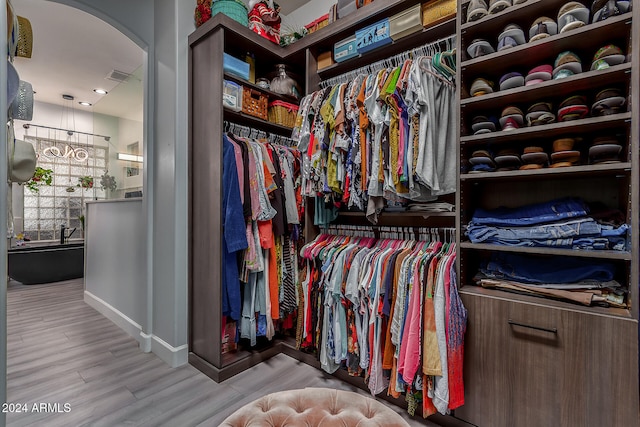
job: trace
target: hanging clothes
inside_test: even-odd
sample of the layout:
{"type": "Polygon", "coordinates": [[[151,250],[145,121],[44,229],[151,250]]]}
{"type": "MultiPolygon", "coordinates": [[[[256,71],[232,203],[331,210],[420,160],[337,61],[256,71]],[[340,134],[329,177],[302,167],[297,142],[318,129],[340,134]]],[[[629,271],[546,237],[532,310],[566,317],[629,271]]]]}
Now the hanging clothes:
{"type": "Polygon", "coordinates": [[[444,414],[464,403],[462,371],[463,340],[466,323],[466,312],[458,296],[456,278],[451,273],[455,260],[455,244],[407,240],[377,239],[323,234],[300,249],[300,256],[307,261],[301,279],[304,304],[303,321],[299,323],[297,333],[300,337],[300,348],[317,352],[322,370],[332,373],[344,365],[350,375],[363,376],[372,394],[376,395],[386,390],[388,394],[397,397],[404,393],[416,402],[422,399],[424,416],[439,412],[444,414]]]}

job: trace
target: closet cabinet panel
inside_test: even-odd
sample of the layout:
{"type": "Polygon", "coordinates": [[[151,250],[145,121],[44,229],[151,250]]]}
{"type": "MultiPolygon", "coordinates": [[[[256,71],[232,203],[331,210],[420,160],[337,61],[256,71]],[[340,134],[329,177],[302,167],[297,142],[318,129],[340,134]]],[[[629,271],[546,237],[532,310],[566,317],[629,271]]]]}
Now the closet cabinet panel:
{"type": "Polygon", "coordinates": [[[633,338],[638,336],[638,324],[636,320],[611,317],[562,310],[562,325],[571,333],[566,335],[565,351],[561,369],[562,375],[558,378],[562,396],[559,402],[562,412],[561,417],[557,420],[556,425],[577,426],[609,426],[636,427],[640,425],[640,415],[638,411],[639,392],[637,384],[638,360],[638,340],[633,338]],[[608,393],[596,392],[607,389],[608,393]],[[635,367],[630,372],[627,367],[635,367]]]}
{"type": "Polygon", "coordinates": [[[469,312],[468,328],[465,343],[465,405],[454,412],[456,417],[478,426],[507,427],[573,426],[590,427],[615,426],[634,427],[639,425],[637,380],[638,342],[627,338],[638,334],[636,320],[597,315],[479,295],[462,292],[462,298],[469,312]],[[630,373],[623,367],[634,367],[630,373]],[[611,393],[599,393],[604,389],[611,393]]]}
{"type": "Polygon", "coordinates": [[[465,389],[465,405],[455,410],[455,416],[478,426],[508,426],[508,417],[509,401],[502,397],[507,395],[509,384],[508,366],[511,356],[508,349],[509,345],[508,314],[508,303],[502,300],[461,293],[461,297],[468,312],[467,330],[465,337],[464,383],[465,389]],[[498,319],[506,319],[500,323],[498,319]]]}
{"type": "Polygon", "coordinates": [[[455,411],[455,416],[478,426],[533,427],[557,425],[560,413],[558,402],[562,392],[559,385],[565,331],[560,327],[562,320],[560,312],[535,305],[510,302],[502,299],[465,294],[462,299],[469,312],[468,328],[465,340],[465,406],[455,411]]]}

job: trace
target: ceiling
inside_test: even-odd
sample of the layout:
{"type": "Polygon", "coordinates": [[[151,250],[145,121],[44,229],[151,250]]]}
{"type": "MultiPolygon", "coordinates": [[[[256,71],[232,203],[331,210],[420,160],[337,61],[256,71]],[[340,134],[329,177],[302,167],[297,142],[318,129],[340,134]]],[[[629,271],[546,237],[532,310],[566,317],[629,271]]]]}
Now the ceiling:
{"type": "MultiPolygon", "coordinates": [[[[33,30],[33,53],[31,59],[16,57],[14,64],[22,80],[31,83],[35,92],[35,100],[68,108],[68,101],[63,101],[62,94],[74,96],[74,109],[88,109],[93,112],[142,121],[143,111],[143,50],[120,32],[105,22],[83,11],[51,1],[33,0],[14,0],[12,3],[16,14],[29,19],[33,30]],[[107,79],[114,69],[132,75],[124,84],[107,79]],[[105,97],[92,91],[100,87],[110,92],[105,97]],[[80,100],[93,104],[90,108],[79,105],[80,100]]],[[[311,0],[278,0],[283,15],[289,14],[311,0]]]]}
{"type": "Polygon", "coordinates": [[[14,0],[12,4],[17,15],[25,17],[31,22],[33,33],[33,52],[31,58],[16,57],[14,63],[21,79],[32,84],[36,101],[69,107],[63,102],[62,94],[74,95],[74,108],[141,121],[143,107],[142,76],[143,50],[120,32],[105,22],[83,11],[51,1],[33,0],[14,0]],[[126,83],[120,83],[106,78],[114,69],[129,74],[138,71],[137,76],[128,79],[126,83]],[[97,87],[111,92],[105,96],[93,92],[97,87]],[[92,107],[80,106],[79,101],[91,102],[92,107]]]}

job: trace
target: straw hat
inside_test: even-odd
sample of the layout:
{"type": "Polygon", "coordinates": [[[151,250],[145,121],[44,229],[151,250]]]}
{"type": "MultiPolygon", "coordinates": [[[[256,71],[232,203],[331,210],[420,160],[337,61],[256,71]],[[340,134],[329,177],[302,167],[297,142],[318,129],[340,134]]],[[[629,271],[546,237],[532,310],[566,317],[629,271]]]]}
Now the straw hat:
{"type": "Polygon", "coordinates": [[[16,56],[21,57],[27,58],[31,58],[32,54],[33,42],[33,36],[32,27],[30,21],[26,18],[18,16],[18,38],[16,52],[16,56]]]}

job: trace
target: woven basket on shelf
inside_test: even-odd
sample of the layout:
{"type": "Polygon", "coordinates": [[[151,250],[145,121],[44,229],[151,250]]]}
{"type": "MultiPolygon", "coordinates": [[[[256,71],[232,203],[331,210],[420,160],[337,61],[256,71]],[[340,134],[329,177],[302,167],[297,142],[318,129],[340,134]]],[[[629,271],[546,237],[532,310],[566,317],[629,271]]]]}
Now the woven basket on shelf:
{"type": "Polygon", "coordinates": [[[246,114],[266,120],[268,119],[268,99],[266,95],[256,90],[247,87],[243,87],[242,106],[242,112],[246,114]]]}
{"type": "Polygon", "coordinates": [[[245,5],[242,1],[238,0],[214,0],[211,7],[211,15],[213,16],[218,13],[222,13],[228,16],[238,22],[244,26],[248,26],[248,11],[245,5]]]}
{"type": "Polygon", "coordinates": [[[281,101],[275,101],[269,104],[268,113],[268,120],[271,122],[288,127],[294,127],[299,107],[297,105],[281,101]]]}

